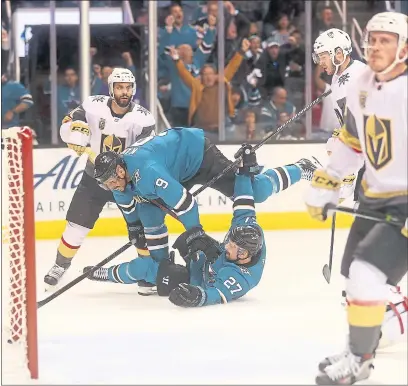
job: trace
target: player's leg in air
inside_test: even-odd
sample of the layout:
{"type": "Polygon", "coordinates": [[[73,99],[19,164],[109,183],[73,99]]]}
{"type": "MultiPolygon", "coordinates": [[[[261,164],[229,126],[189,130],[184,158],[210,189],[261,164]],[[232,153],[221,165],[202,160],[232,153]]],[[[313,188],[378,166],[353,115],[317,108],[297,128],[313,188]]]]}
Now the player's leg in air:
{"type": "MultiPolygon", "coordinates": [[[[296,163],[275,168],[265,170],[256,175],[253,180],[253,184],[254,198],[256,203],[264,202],[270,196],[288,188],[302,179],[310,181],[316,168],[317,159],[313,161],[303,158],[296,163]]],[[[191,179],[182,184],[189,191],[195,184],[205,184],[220,173],[232,163],[208,138],[205,138],[204,157],[198,173],[191,179]]],[[[222,193],[229,198],[233,198],[235,175],[238,168],[234,168],[227,173],[212,185],[212,188],[222,193]]]]}

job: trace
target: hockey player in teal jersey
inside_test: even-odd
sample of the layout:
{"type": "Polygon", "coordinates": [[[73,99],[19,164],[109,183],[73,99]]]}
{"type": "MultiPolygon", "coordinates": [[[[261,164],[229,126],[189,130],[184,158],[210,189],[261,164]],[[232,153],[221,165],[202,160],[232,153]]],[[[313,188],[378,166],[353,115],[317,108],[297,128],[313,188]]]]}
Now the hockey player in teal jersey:
{"type": "MultiPolygon", "coordinates": [[[[257,223],[254,205],[253,180],[258,169],[255,153],[251,149],[249,145],[244,145],[242,151],[243,155],[243,166],[237,170],[233,191],[234,201],[233,205],[234,215],[230,229],[223,244],[217,244],[217,253],[213,254],[194,251],[185,247],[184,234],[179,237],[173,245],[185,259],[188,268],[178,264],[174,264],[174,260],[168,258],[168,234],[164,224],[155,228],[149,227],[152,223],[145,224],[146,219],[154,222],[154,216],[146,216],[140,210],[145,205],[152,205],[141,201],[130,209],[133,221],[140,218],[144,224],[147,243],[152,256],[159,251],[161,260],[150,257],[139,257],[129,262],[119,264],[109,268],[100,268],[88,278],[92,280],[129,284],[142,280],[157,285],[159,295],[166,296],[170,294],[170,300],[175,304],[187,307],[224,303],[242,296],[257,285],[261,278],[266,255],[266,248],[262,231],[257,223]],[[246,154],[246,149],[251,154],[246,154]]],[[[295,164],[280,168],[290,181],[298,179],[299,169],[295,164]]],[[[279,183],[278,173],[275,169],[271,174],[275,184],[279,183]]],[[[195,228],[195,232],[199,233],[203,230],[195,228]]],[[[86,266],[85,271],[91,268],[86,266]]]]}
{"type": "MultiPolygon", "coordinates": [[[[207,256],[200,252],[186,259],[189,266],[190,278],[189,283],[181,283],[170,292],[169,299],[175,305],[185,307],[196,307],[230,302],[243,296],[256,286],[261,280],[266,257],[266,248],[263,231],[256,221],[256,217],[253,188],[251,181],[253,177],[252,169],[257,166],[255,153],[251,149],[250,145],[244,146],[243,166],[238,169],[235,182],[233,209],[234,213],[231,227],[221,247],[222,253],[218,256],[207,256]]],[[[160,292],[160,275],[160,271],[157,279],[160,292]]]]}
{"type": "MultiPolygon", "coordinates": [[[[175,213],[186,229],[182,236],[186,248],[192,251],[200,249],[207,255],[215,253],[217,245],[202,229],[200,222],[197,203],[189,191],[195,184],[204,184],[223,171],[231,162],[205,137],[202,130],[194,128],[174,128],[153,137],[146,138],[129,147],[119,156],[112,152],[101,153],[95,159],[95,179],[113,192],[116,202],[124,214],[128,224],[130,238],[132,239],[132,229],[139,229],[134,225],[140,219],[144,227],[147,244],[151,255],[156,261],[168,257],[168,237],[164,219],[166,212],[149,202],[155,200],[161,202],[175,213]]],[[[268,170],[253,176],[252,183],[255,202],[263,202],[271,195],[287,188],[302,178],[310,180],[316,167],[310,160],[303,159],[294,164],[268,170]]],[[[234,194],[235,169],[226,174],[211,186],[231,199],[234,194]]]]}

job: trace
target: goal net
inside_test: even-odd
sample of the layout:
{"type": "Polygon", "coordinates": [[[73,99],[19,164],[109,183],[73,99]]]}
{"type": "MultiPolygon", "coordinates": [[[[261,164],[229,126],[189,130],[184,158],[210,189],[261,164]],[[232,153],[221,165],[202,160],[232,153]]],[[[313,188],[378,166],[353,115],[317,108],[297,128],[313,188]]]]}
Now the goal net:
{"type": "Polygon", "coordinates": [[[31,378],[38,379],[37,332],[37,309],[36,302],[35,261],[34,206],[33,167],[32,134],[29,128],[19,128],[15,127],[2,131],[1,144],[1,182],[2,250],[1,258],[2,266],[1,284],[2,298],[2,380],[4,384],[20,383],[31,378]]]}

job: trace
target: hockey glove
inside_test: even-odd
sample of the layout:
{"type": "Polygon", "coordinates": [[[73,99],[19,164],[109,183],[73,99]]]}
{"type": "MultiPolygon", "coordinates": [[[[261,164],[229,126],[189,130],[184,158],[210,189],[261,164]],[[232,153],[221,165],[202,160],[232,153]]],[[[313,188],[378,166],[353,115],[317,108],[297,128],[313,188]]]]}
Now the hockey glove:
{"type": "Polygon", "coordinates": [[[257,174],[259,174],[260,168],[257,162],[256,154],[251,145],[247,144],[243,144],[236,154],[233,156],[237,159],[242,156],[242,163],[238,170],[238,174],[245,175],[252,177],[257,174]]]}
{"type": "Polygon", "coordinates": [[[173,248],[177,249],[183,258],[190,257],[190,258],[194,255],[199,251],[201,251],[207,256],[208,260],[216,260],[222,252],[219,243],[205,233],[202,227],[195,227],[185,232],[178,237],[173,245],[173,248]]]}
{"type": "Polygon", "coordinates": [[[67,145],[69,149],[71,149],[75,151],[78,156],[80,156],[85,153],[86,147],[86,146],[77,145],[68,143],[67,145]]]}
{"type": "Polygon", "coordinates": [[[174,288],[171,292],[169,296],[169,300],[174,304],[181,307],[198,307],[202,306],[205,302],[207,297],[205,291],[201,287],[183,283],[178,285],[178,287],[174,288]]]}
{"type": "Polygon", "coordinates": [[[408,217],[405,222],[405,226],[403,227],[401,231],[402,235],[408,238],[408,217]]]}
{"type": "Polygon", "coordinates": [[[314,218],[320,221],[325,221],[327,218],[326,204],[330,204],[337,205],[339,200],[339,195],[341,183],[341,180],[329,175],[324,169],[317,169],[314,173],[311,185],[306,192],[305,201],[309,214],[314,218]]]}
{"type": "Polygon", "coordinates": [[[129,240],[135,245],[138,251],[139,255],[144,256],[149,256],[149,252],[147,246],[144,232],[144,228],[140,221],[139,222],[131,223],[132,224],[128,224],[127,223],[129,240]]]}

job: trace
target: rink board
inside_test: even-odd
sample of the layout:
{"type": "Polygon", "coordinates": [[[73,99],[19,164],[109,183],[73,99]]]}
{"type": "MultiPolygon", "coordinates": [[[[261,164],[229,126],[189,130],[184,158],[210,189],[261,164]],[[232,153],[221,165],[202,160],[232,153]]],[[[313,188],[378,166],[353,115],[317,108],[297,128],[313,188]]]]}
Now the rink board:
{"type": "MultiPolygon", "coordinates": [[[[34,149],[35,216],[36,222],[36,238],[41,239],[59,238],[65,226],[65,217],[74,192],[80,181],[86,161],[86,154],[79,158],[70,150],[66,148],[56,149],[34,149]]],[[[303,198],[307,182],[301,182],[270,198],[265,202],[256,206],[259,222],[265,230],[322,229],[331,227],[331,221],[321,223],[310,218],[307,213],[303,198]]],[[[295,162],[301,158],[313,155],[319,159],[323,164],[328,160],[324,144],[298,144],[279,144],[265,145],[257,151],[259,164],[269,168],[276,167],[295,162]]],[[[224,231],[229,228],[232,215],[232,203],[223,195],[212,189],[207,189],[197,197],[202,225],[208,231],[224,231]]],[[[96,236],[113,236],[126,235],[126,229],[121,213],[113,203],[108,203],[104,209],[95,227],[90,234],[96,236]]],[[[166,220],[170,233],[179,232],[184,230],[179,222],[167,216],[166,220]]],[[[220,145],[219,149],[231,160],[239,145],[220,145]]],[[[351,216],[338,216],[337,227],[342,228],[349,227],[352,221],[351,216]]]]}

